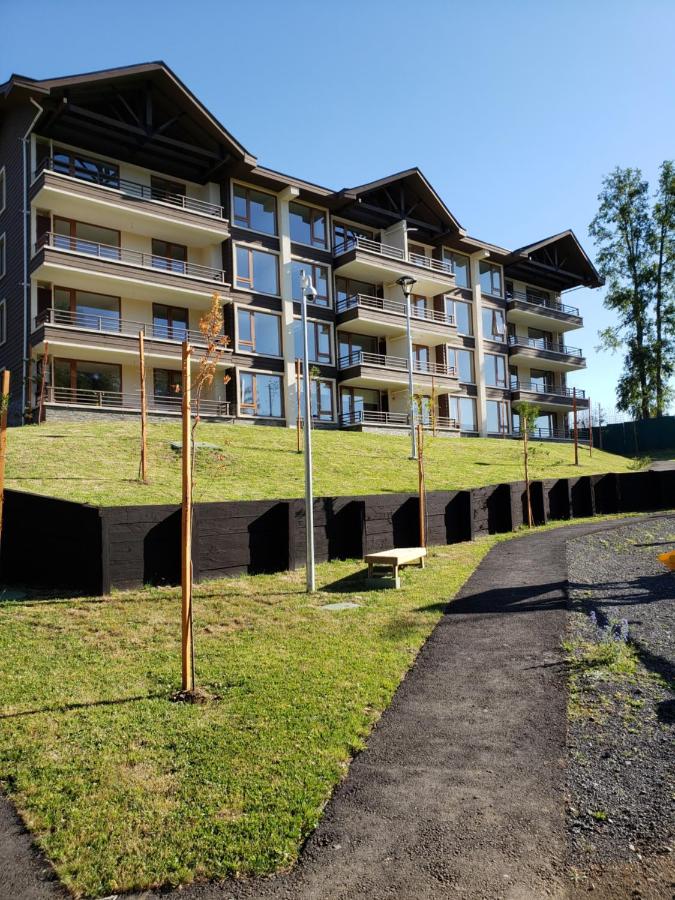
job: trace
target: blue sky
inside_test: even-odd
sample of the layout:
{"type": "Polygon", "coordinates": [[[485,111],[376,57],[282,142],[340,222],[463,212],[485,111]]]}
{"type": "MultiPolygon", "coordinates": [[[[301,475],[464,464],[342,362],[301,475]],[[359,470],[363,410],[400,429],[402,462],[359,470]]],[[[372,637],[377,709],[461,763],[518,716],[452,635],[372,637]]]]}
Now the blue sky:
{"type": "MultiPolygon", "coordinates": [[[[190,3],[118,0],[113,7],[74,0],[0,0],[0,80],[15,72],[35,77],[46,77],[163,58],[236,137],[265,165],[335,188],[362,183],[414,165],[420,167],[470,234],[513,249],[571,226],[593,256],[587,231],[603,176],[615,166],[638,166],[652,182],[662,159],[675,157],[675,4],[674,0],[548,0],[404,3],[400,0],[344,0],[340,3],[208,0],[190,3]]],[[[611,322],[599,291],[580,290],[566,295],[568,303],[582,307],[586,328],[570,334],[568,342],[585,349],[589,369],[571,379],[605,407],[612,408],[620,358],[595,353],[598,329],[611,322]]]]}

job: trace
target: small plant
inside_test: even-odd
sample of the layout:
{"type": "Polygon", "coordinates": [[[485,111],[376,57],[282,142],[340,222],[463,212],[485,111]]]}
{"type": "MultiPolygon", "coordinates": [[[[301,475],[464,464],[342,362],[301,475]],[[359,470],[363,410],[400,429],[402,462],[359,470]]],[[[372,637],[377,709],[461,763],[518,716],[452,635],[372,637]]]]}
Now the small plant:
{"type": "Polygon", "coordinates": [[[608,820],[608,815],[605,811],[601,810],[593,810],[589,812],[590,816],[595,820],[599,822],[604,822],[608,820]]]}

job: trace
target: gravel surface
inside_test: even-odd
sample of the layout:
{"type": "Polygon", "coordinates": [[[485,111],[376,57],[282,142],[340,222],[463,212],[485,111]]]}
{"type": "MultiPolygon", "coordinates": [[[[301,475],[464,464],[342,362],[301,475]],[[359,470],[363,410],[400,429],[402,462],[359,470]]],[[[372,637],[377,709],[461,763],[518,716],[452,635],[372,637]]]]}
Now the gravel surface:
{"type": "Polygon", "coordinates": [[[675,517],[661,517],[576,539],[568,544],[568,567],[572,608],[568,635],[572,644],[621,640],[621,629],[638,657],[634,673],[591,669],[572,681],[571,716],[568,734],[567,821],[571,847],[571,865],[581,871],[598,873],[609,867],[643,866],[650,857],[661,874],[636,889],[631,896],[671,897],[671,890],[663,880],[666,868],[672,873],[675,826],[673,715],[673,694],[665,682],[672,681],[675,664],[675,573],[668,572],[657,558],[660,553],[675,548],[675,517]]]}

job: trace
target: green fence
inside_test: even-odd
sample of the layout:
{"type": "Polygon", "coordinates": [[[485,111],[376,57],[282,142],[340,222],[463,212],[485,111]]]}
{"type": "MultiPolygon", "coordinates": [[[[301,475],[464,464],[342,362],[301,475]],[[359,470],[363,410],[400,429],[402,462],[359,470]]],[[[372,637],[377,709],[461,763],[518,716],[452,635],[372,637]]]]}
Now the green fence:
{"type": "Polygon", "coordinates": [[[631,422],[607,425],[594,429],[594,445],[610,452],[628,456],[648,455],[653,451],[669,450],[675,448],[675,416],[666,416],[661,418],[647,419],[631,422]]]}

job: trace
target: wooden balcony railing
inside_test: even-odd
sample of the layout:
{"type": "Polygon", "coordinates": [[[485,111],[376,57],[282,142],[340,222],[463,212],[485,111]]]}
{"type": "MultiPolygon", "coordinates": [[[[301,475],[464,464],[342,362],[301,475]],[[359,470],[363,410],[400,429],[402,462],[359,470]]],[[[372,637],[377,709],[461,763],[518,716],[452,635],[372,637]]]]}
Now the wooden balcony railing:
{"type": "Polygon", "coordinates": [[[222,284],[226,283],[224,271],[202,265],[112,245],[108,245],[70,236],[47,232],[40,237],[35,245],[35,253],[46,247],[62,251],[92,256],[107,261],[128,264],[151,270],[167,272],[181,276],[185,276],[222,284]]]}
{"type": "MultiPolygon", "coordinates": [[[[140,393],[100,390],[96,390],[48,385],[45,390],[45,402],[49,404],[75,406],[89,408],[106,408],[111,410],[140,412],[140,393]]],[[[154,394],[147,398],[147,407],[149,412],[180,415],[182,399],[180,395],[168,396],[154,394]]],[[[225,401],[204,399],[199,404],[200,416],[231,418],[231,404],[225,401]]],[[[196,401],[192,400],[192,413],[197,411],[196,401]]]]}
{"type": "Polygon", "coordinates": [[[452,266],[450,262],[408,252],[402,249],[389,245],[358,235],[354,235],[350,238],[340,242],[334,247],[334,255],[339,256],[354,249],[366,251],[388,259],[403,261],[428,270],[454,277],[452,266]]]}
{"type": "Polygon", "coordinates": [[[59,161],[48,157],[43,160],[33,175],[35,179],[43,170],[50,170],[64,177],[87,182],[110,191],[114,191],[124,196],[165,204],[198,214],[222,220],[224,219],[224,208],[217,204],[132,181],[120,178],[111,172],[102,174],[83,164],[71,166],[67,171],[59,161]]]}
{"type": "MultiPolygon", "coordinates": [[[[339,313],[355,308],[389,313],[406,317],[406,303],[402,301],[380,298],[362,294],[358,294],[338,300],[335,310],[339,313]]],[[[454,326],[454,317],[444,312],[419,306],[411,305],[411,319],[450,326],[454,326]]]]}
{"type": "MultiPolygon", "coordinates": [[[[391,356],[386,354],[378,354],[357,350],[341,357],[338,362],[338,367],[342,369],[358,365],[371,366],[404,372],[408,372],[408,361],[404,358],[391,356]]],[[[455,367],[437,363],[413,360],[413,372],[418,374],[431,375],[438,375],[448,377],[456,377],[456,371],[455,367]]]]}

